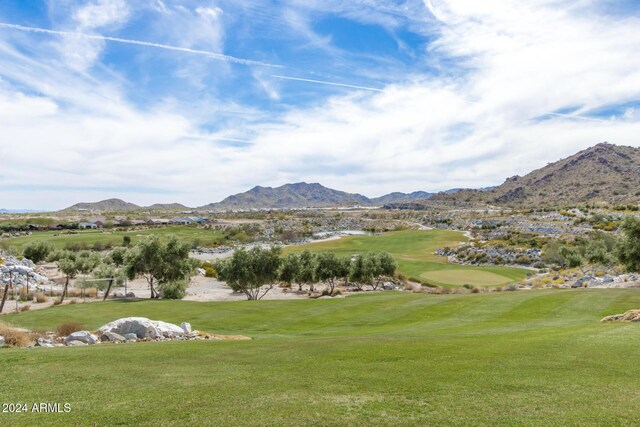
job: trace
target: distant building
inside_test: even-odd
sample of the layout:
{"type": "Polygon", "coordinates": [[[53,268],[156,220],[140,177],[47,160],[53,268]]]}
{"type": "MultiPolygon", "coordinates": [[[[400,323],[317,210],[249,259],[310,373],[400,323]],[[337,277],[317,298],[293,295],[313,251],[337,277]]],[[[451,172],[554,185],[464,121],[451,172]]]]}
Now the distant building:
{"type": "Polygon", "coordinates": [[[170,224],[170,220],[166,219],[152,218],[147,220],[147,225],[154,226],[166,225],[170,224]]]}
{"type": "Polygon", "coordinates": [[[78,228],[81,229],[97,229],[98,227],[98,225],[93,223],[87,222],[81,222],[78,224],[78,228]]]}

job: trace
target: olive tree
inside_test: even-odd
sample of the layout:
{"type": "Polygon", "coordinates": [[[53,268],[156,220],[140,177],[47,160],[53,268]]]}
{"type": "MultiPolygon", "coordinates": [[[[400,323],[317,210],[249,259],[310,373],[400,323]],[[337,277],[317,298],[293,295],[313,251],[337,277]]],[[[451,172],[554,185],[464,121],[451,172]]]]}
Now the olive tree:
{"type": "Polygon", "coordinates": [[[152,300],[160,298],[163,287],[167,287],[176,282],[187,279],[195,269],[196,265],[195,261],[189,258],[190,247],[188,243],[180,242],[174,235],[167,240],[162,240],[157,236],[153,235],[139,241],[134,248],[126,252],[124,259],[124,269],[128,278],[133,279],[138,276],[144,276],[149,286],[152,300]]]}
{"type": "Polygon", "coordinates": [[[316,269],[315,267],[317,260],[316,256],[308,250],[304,250],[299,256],[299,262],[298,273],[294,281],[299,284],[299,291],[302,291],[302,287],[306,284],[310,286],[310,291],[314,292],[314,284],[317,280],[315,275],[316,269]]]}
{"type": "Polygon", "coordinates": [[[351,264],[349,279],[353,282],[361,289],[363,285],[369,285],[376,291],[384,279],[393,277],[397,268],[397,264],[391,255],[385,252],[369,253],[363,255],[357,255],[351,264]]]}
{"type": "Polygon", "coordinates": [[[300,264],[299,259],[299,254],[291,253],[282,259],[280,269],[278,274],[280,282],[287,285],[289,288],[295,282],[297,277],[299,273],[300,264]]]}
{"type": "Polygon", "coordinates": [[[318,281],[328,283],[330,293],[333,294],[336,285],[339,280],[349,275],[349,265],[348,260],[341,259],[331,252],[321,252],[316,256],[315,271],[315,276],[318,281]]]}
{"type": "Polygon", "coordinates": [[[277,280],[281,261],[279,248],[264,249],[255,247],[250,250],[239,249],[235,251],[232,257],[226,260],[222,260],[217,262],[215,267],[218,272],[218,278],[225,282],[236,292],[240,292],[244,293],[248,300],[260,300],[273,288],[277,280]]]}
{"type": "Polygon", "coordinates": [[[389,253],[385,252],[380,252],[375,254],[374,253],[375,267],[374,272],[375,280],[373,285],[375,290],[381,284],[384,279],[388,279],[392,278],[395,274],[397,269],[397,264],[395,260],[389,253]]]}

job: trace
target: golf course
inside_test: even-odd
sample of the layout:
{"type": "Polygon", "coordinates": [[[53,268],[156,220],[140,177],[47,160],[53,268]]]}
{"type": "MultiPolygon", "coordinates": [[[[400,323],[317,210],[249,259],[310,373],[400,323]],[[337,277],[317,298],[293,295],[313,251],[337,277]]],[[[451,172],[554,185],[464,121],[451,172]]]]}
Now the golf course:
{"type": "Polygon", "coordinates": [[[349,236],[338,239],[311,243],[303,246],[286,248],[290,253],[307,249],[311,251],[325,251],[334,252],[341,256],[349,256],[360,253],[382,251],[389,252],[396,260],[398,264],[398,271],[410,279],[427,284],[448,287],[457,287],[467,284],[475,286],[499,286],[523,279],[528,271],[524,269],[498,266],[479,267],[449,263],[446,257],[435,255],[434,251],[439,248],[454,247],[469,239],[462,232],[449,230],[434,230],[422,231],[409,230],[405,231],[390,232],[374,236],[349,236]]]}
{"type": "Polygon", "coordinates": [[[91,249],[95,244],[106,245],[120,245],[126,235],[130,238],[133,245],[142,238],[152,235],[156,235],[162,237],[175,236],[181,240],[196,243],[203,246],[214,246],[224,234],[219,231],[190,226],[176,225],[174,226],[149,228],[137,230],[76,230],[71,233],[67,231],[49,231],[37,232],[30,235],[6,239],[0,241],[0,248],[14,248],[20,251],[28,244],[34,242],[47,242],[57,249],[63,249],[71,245],[79,245],[91,249]]]}
{"type": "Polygon", "coordinates": [[[342,299],[216,303],[173,301],[112,302],[71,305],[7,316],[2,321],[31,329],[52,330],[61,322],[76,321],[93,330],[112,320],[127,316],[141,316],[178,323],[186,320],[203,332],[250,335],[251,341],[184,341],[114,344],[61,348],[1,349],[2,395],[6,402],[57,402],[71,404],[70,413],[0,413],[0,425],[22,426],[113,425],[168,426],[205,425],[636,425],[640,404],[640,365],[635,362],[640,351],[640,331],[638,323],[600,323],[601,317],[640,307],[640,291],[634,289],[614,290],[581,289],[508,292],[455,295],[429,295],[401,292],[371,293],[342,299]]]}

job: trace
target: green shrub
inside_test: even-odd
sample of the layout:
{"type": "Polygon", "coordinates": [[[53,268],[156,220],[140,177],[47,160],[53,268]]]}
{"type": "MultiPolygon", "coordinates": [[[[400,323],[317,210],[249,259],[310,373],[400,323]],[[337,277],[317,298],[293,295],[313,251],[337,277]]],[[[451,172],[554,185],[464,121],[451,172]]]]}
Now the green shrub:
{"type": "Polygon", "coordinates": [[[186,291],[188,284],[186,280],[180,280],[164,283],[163,283],[158,286],[161,293],[163,299],[182,299],[186,295],[186,291]]]}

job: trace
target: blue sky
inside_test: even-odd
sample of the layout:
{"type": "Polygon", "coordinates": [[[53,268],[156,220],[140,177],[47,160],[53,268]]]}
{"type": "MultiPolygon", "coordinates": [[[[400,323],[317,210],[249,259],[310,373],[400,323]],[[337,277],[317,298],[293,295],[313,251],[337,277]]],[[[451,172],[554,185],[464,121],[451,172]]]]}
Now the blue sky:
{"type": "Polygon", "coordinates": [[[141,204],[177,201],[197,207],[258,185],[277,185],[298,181],[319,182],[338,189],[377,196],[390,191],[441,190],[454,187],[481,187],[498,184],[507,176],[520,174],[602,141],[640,146],[640,5],[634,1],[616,1],[506,0],[398,0],[187,1],[173,0],[5,0],[0,3],[0,170],[0,208],[59,208],[77,202],[119,197],[141,204]]]}

